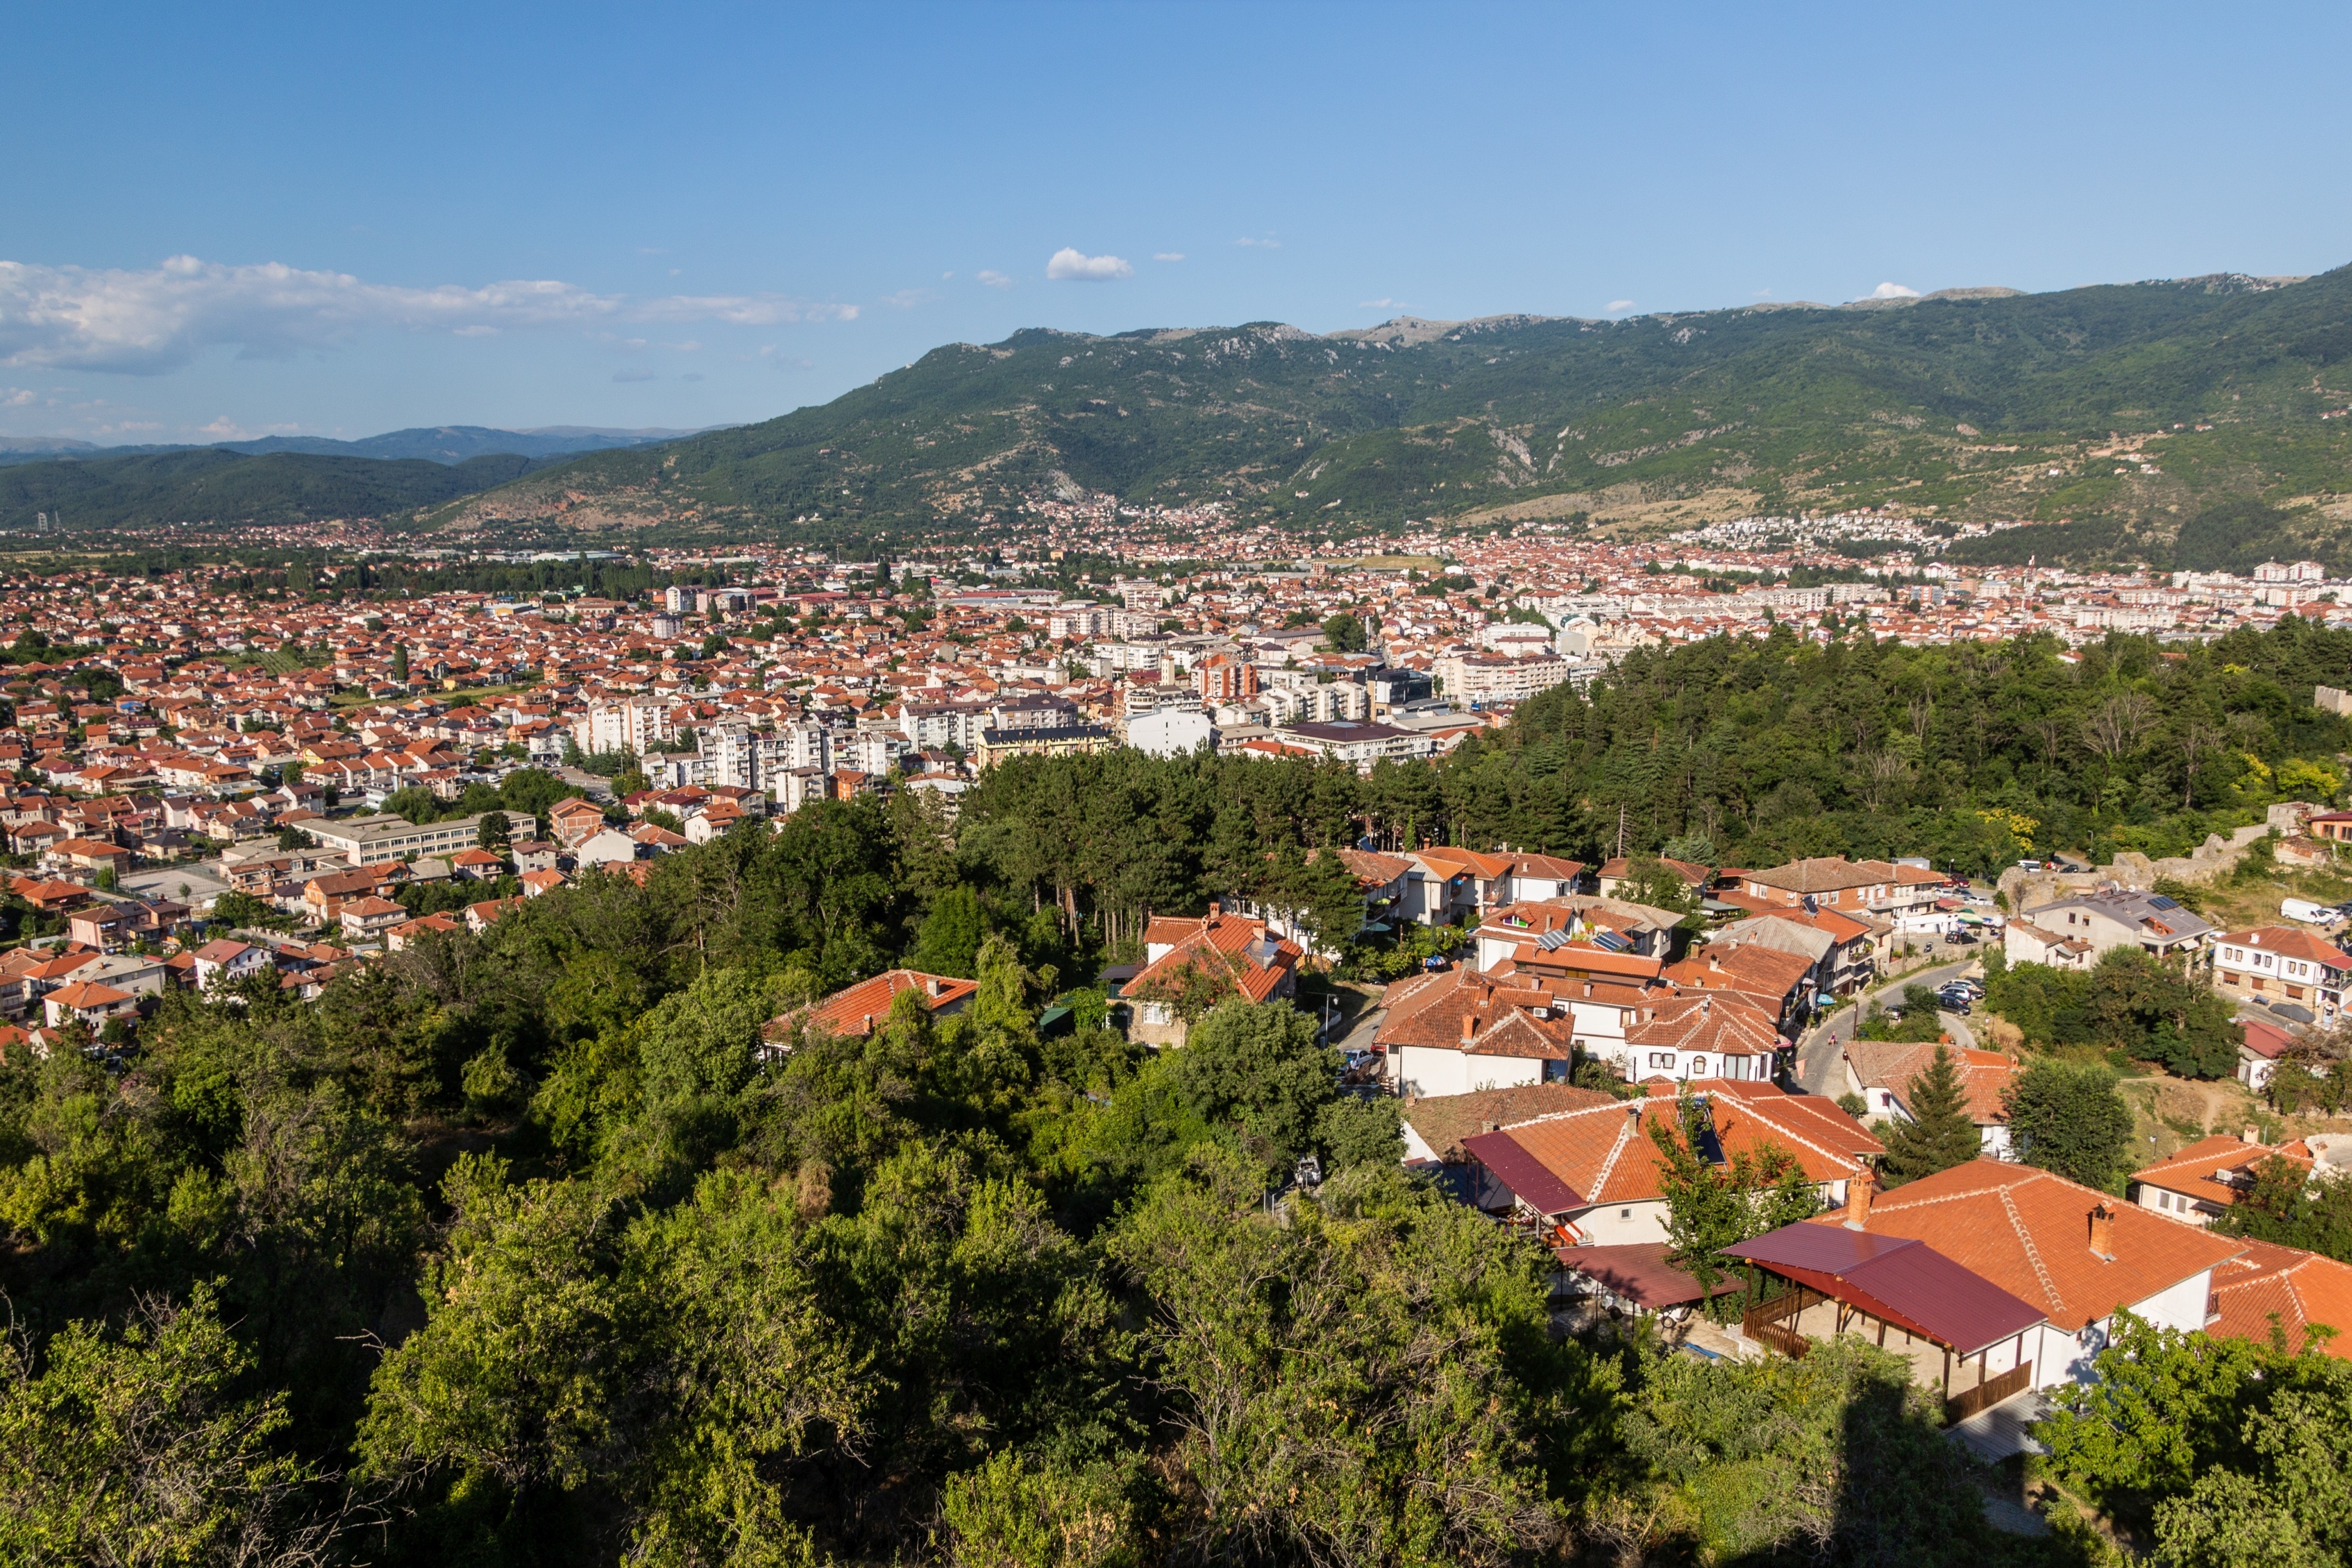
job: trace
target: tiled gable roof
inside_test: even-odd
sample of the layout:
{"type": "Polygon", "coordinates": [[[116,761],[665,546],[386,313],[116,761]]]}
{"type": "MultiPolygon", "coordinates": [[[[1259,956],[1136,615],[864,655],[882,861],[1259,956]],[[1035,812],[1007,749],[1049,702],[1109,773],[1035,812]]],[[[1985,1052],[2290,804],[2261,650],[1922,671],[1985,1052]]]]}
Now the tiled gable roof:
{"type": "Polygon", "coordinates": [[[2159,1216],[2045,1171],[1979,1158],[1879,1195],[1864,1222],[1867,1230],[1918,1239],[2042,1310],[2054,1326],[2072,1332],[2122,1307],[2132,1306],[2241,1252],[2244,1244],[2159,1216]],[[2104,1259],[2090,1250],[2090,1216],[2102,1204],[2109,1211],[2114,1258],[2104,1259]]]}
{"type": "MultiPolygon", "coordinates": [[[[1908,1109],[1913,1082],[1932,1065],[1936,1043],[1876,1041],[1855,1039],[1843,1051],[1865,1088],[1888,1088],[1908,1109]]],[[[2003,1092],[2017,1074],[2016,1061],[2002,1053],[1961,1047],[1948,1047],[1972,1122],[1980,1126],[2007,1122],[2003,1092]]]]}
{"type": "Polygon", "coordinates": [[[2315,1343],[2324,1354],[2352,1359],[2352,1267],[2318,1254],[2247,1239],[2241,1254],[2218,1265],[2213,1277],[2213,1305],[2218,1315],[2205,1329],[2212,1337],[2269,1342],[2274,1322],[2291,1353],[2315,1343]],[[2335,1336],[2310,1333],[2315,1325],[2338,1330],[2335,1336]]]}

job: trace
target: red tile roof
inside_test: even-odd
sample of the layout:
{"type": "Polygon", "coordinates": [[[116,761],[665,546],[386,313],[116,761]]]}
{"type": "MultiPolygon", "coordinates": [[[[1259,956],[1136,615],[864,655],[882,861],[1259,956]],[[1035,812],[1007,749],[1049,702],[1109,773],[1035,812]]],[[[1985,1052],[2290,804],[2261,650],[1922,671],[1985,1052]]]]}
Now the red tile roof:
{"type": "Polygon", "coordinates": [[[2315,1253],[2245,1239],[2242,1254],[2217,1266],[2213,1279],[2213,1299],[2218,1316],[2205,1330],[2214,1337],[2269,1342],[2274,1322],[2293,1353],[2315,1341],[2325,1354],[2352,1359],[2352,1267],[2315,1253]],[[2336,1336],[2311,1334],[2315,1325],[2336,1329],[2336,1336]]]}
{"type": "Polygon", "coordinates": [[[794,1009],[770,1022],[765,1031],[770,1039],[778,1038],[795,1025],[822,1028],[842,1037],[863,1038],[888,1016],[897,996],[911,989],[924,993],[932,1012],[953,1011],[978,991],[975,980],[931,975],[906,968],[893,969],[845,988],[804,1008],[794,1009]]]}
{"type": "Polygon", "coordinates": [[[2234,1205],[2241,1189],[2224,1177],[2251,1170],[2274,1155],[2308,1167],[2314,1163],[2309,1148],[2298,1140],[2275,1147],[2250,1142],[2230,1134],[2214,1134],[2187,1146],[2168,1157],[2135,1173],[2131,1179],[2225,1207],[2234,1205]]]}
{"type": "Polygon", "coordinates": [[[2045,1312],[2052,1324],[2069,1332],[2136,1304],[2241,1252],[2244,1245],[2172,1220],[2036,1168],[1978,1159],[1879,1195],[1864,1218],[1872,1233],[1916,1238],[2045,1312]],[[2112,1260],[2090,1250],[2090,1215],[2103,1205],[2111,1215],[2112,1260]]]}
{"type": "MultiPolygon", "coordinates": [[[[1913,1082],[1932,1065],[1936,1043],[1878,1041],[1857,1039],[1847,1043],[1843,1052],[1865,1087],[1889,1088],[1908,1108],[1913,1082]]],[[[2008,1116],[2003,1092],[2019,1071],[2014,1060],[2001,1053],[1961,1047],[1948,1047],[1959,1078],[1972,1123],[1981,1126],[2006,1123],[2008,1116]]]]}
{"type": "Polygon", "coordinates": [[[1276,941],[1267,936],[1265,921],[1225,914],[1213,907],[1211,914],[1198,919],[1155,917],[1150,923],[1145,938],[1149,946],[1167,945],[1171,949],[1136,976],[1123,989],[1127,996],[1147,995],[1157,987],[1178,985],[1181,971],[1189,967],[1227,974],[1240,994],[1252,1002],[1264,1002],[1278,992],[1285,977],[1294,972],[1304,950],[1287,939],[1276,941]]]}

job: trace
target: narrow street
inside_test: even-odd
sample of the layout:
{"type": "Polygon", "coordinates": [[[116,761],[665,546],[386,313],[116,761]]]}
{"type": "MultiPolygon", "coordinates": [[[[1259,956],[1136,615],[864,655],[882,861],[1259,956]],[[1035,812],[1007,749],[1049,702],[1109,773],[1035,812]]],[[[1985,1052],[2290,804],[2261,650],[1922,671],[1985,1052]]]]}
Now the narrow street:
{"type": "MultiPolygon", "coordinates": [[[[1915,972],[1872,990],[1858,993],[1856,998],[1806,1032],[1799,1043],[1797,1076],[1800,1086],[1808,1092],[1833,1094],[1842,1091],[1833,1085],[1841,1051],[1830,1042],[1852,1040],[1864,1015],[1867,1000],[1875,998],[1890,1008],[1899,1003],[1908,986],[1924,985],[1932,990],[1949,980],[1967,975],[1978,966],[1972,954],[1954,962],[1915,972]]],[[[1948,1011],[1938,1014],[1956,1045],[1972,1047],[1976,1040],[1967,1020],[1948,1011]]]]}

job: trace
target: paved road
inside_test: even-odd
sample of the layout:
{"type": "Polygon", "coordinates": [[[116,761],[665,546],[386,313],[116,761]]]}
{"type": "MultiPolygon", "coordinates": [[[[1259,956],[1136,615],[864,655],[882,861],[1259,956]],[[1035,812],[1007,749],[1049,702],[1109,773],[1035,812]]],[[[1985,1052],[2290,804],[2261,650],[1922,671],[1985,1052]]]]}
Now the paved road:
{"type": "MultiPolygon", "coordinates": [[[[1978,962],[1973,954],[1959,960],[1910,974],[1862,996],[1808,1031],[1799,1045],[1798,1081],[1801,1087],[1813,1093],[1838,1093],[1843,1086],[1832,1086],[1841,1053],[1828,1042],[1833,1038],[1841,1041],[1852,1040],[1861,1020],[1863,1002],[1873,995],[1891,1007],[1899,1003],[1907,986],[1923,985],[1932,989],[1969,971],[1978,962]]],[[[1972,1047],[1975,1039],[1965,1019],[1946,1011],[1938,1015],[1956,1043],[1972,1047]]]]}

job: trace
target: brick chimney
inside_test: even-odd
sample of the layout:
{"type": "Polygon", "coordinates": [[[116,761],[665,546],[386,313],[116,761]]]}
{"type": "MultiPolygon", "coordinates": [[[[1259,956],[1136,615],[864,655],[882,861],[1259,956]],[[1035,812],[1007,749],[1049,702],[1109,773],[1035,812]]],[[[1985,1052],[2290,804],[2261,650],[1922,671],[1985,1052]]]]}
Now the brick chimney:
{"type": "Polygon", "coordinates": [[[1475,1014],[1465,1012],[1463,1017],[1461,1040],[1464,1046],[1467,1047],[1473,1040],[1475,1033],[1477,1022],[1475,1014]]]}
{"type": "Polygon", "coordinates": [[[1208,912],[1206,924],[1213,926],[1220,923],[1222,915],[1222,904],[1220,901],[1211,901],[1208,906],[1208,912]]]}
{"type": "Polygon", "coordinates": [[[1846,1228],[1858,1231],[1866,1229],[1866,1219],[1870,1211],[1875,1181],[1874,1175],[1868,1166],[1864,1166],[1849,1178],[1843,1225],[1846,1228]]]}
{"type": "Polygon", "coordinates": [[[2089,1250],[2105,1261],[2113,1261],[2115,1257],[2113,1232],[2115,1215],[2103,1200],[2090,1211],[2088,1218],[2089,1250]]]}

